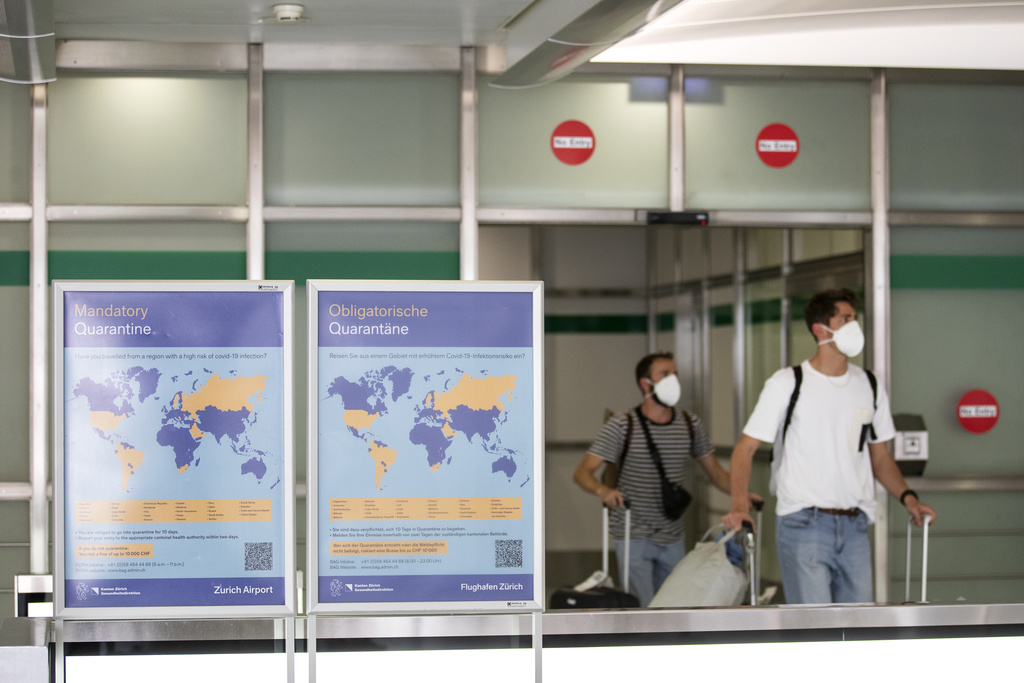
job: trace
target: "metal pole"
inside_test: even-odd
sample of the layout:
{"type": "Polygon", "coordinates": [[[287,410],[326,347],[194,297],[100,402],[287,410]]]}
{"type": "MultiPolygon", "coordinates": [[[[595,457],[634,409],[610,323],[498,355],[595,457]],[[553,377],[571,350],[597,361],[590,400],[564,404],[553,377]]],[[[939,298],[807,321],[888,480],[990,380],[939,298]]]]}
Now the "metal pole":
{"type": "MultiPolygon", "coordinates": [[[[870,286],[866,287],[869,321],[871,325],[869,357],[875,374],[888,392],[891,386],[889,319],[890,315],[890,295],[888,198],[888,140],[886,74],[880,69],[874,71],[871,88],[871,187],[872,221],[870,240],[870,260],[866,279],[870,286]]],[[[881,486],[876,486],[875,555],[875,598],[877,602],[887,602],[889,593],[889,506],[888,495],[881,486]]]]}
{"type": "MultiPolygon", "coordinates": [[[[537,610],[532,613],[532,641],[534,656],[534,677],[535,683],[541,683],[543,676],[543,610],[537,610]]],[[[518,616],[513,616],[513,618],[518,620],[518,616]]]]}
{"type": "Polygon", "coordinates": [[[646,283],[647,329],[648,353],[654,353],[658,351],[657,334],[657,301],[654,294],[658,281],[657,275],[658,263],[657,236],[654,227],[648,227],[645,231],[646,257],[647,264],[646,269],[646,283]]]}
{"type": "MultiPolygon", "coordinates": [[[[696,330],[697,314],[692,293],[682,293],[678,285],[683,281],[682,254],[682,230],[676,230],[672,232],[674,268],[672,300],[673,304],[676,360],[680,375],[684,383],[684,395],[685,405],[696,406],[695,400],[698,389],[696,330]]],[[[668,108],[669,126],[669,203],[671,211],[683,211],[685,206],[685,79],[682,65],[672,65],[669,80],[668,108]]]]}
{"type": "Polygon", "coordinates": [[[685,79],[682,65],[672,65],[670,74],[668,110],[669,122],[669,198],[671,211],[683,211],[685,206],[685,174],[684,170],[685,154],[685,79]]]}
{"type": "Polygon", "coordinates": [[[908,515],[907,524],[906,561],[905,580],[905,591],[904,602],[910,602],[910,597],[911,571],[912,567],[912,524],[913,518],[908,515]]]}
{"type": "Polygon", "coordinates": [[[465,280],[476,280],[479,276],[479,227],[476,214],[478,199],[477,166],[478,146],[477,99],[476,84],[476,55],[474,47],[462,47],[460,53],[461,75],[461,110],[460,191],[461,217],[460,226],[460,279],[465,280]]]}
{"type": "Polygon", "coordinates": [[[308,683],[316,683],[316,677],[317,629],[317,618],[315,614],[308,614],[306,628],[308,668],[308,683]]]}
{"type": "Polygon", "coordinates": [[[929,553],[928,540],[929,527],[932,516],[927,514],[923,516],[923,522],[922,529],[923,533],[922,548],[922,569],[921,580],[922,584],[921,595],[921,603],[927,603],[927,587],[928,557],[929,553]]]}
{"type": "Polygon", "coordinates": [[[701,320],[701,394],[700,408],[706,424],[711,424],[713,408],[711,400],[711,329],[712,325],[711,316],[711,249],[710,228],[701,228],[701,241],[702,263],[703,269],[700,294],[701,320]]]}
{"type": "Polygon", "coordinates": [[[248,49],[248,189],[247,196],[249,213],[247,223],[247,245],[246,250],[247,278],[251,280],[261,280],[265,278],[265,227],[263,211],[264,203],[263,152],[263,47],[259,44],[249,44],[248,49]]]}
{"type": "Polygon", "coordinates": [[[781,300],[780,321],[780,367],[790,366],[792,353],[792,341],[790,329],[790,323],[792,316],[792,302],[789,281],[793,271],[792,248],[792,228],[785,228],[782,232],[781,300]]]}
{"type": "Polygon", "coordinates": [[[49,393],[48,381],[49,317],[48,294],[49,283],[48,264],[48,224],[46,214],[47,192],[47,88],[45,84],[32,85],[32,156],[31,189],[32,216],[30,226],[29,355],[29,438],[31,495],[29,520],[30,526],[30,573],[45,574],[50,571],[48,560],[49,530],[47,486],[48,441],[47,437],[49,393]]]}
{"type": "Polygon", "coordinates": [[[746,300],[745,285],[746,281],[745,262],[746,228],[734,228],[734,302],[733,306],[734,316],[733,358],[734,366],[734,439],[741,433],[745,420],[745,388],[746,380],[745,347],[746,323],[745,316],[746,300]]]}

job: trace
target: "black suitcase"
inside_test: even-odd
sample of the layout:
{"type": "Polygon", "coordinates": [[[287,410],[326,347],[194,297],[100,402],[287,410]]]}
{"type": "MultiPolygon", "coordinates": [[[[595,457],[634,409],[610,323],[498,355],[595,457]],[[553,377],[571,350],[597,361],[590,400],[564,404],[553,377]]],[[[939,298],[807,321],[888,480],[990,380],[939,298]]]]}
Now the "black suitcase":
{"type": "Polygon", "coordinates": [[[639,600],[631,594],[613,588],[603,587],[597,587],[584,591],[577,591],[572,588],[557,589],[552,595],[550,602],[550,609],[577,609],[598,608],[602,609],[623,608],[640,608],[639,600]]]}
{"type": "MultiPolygon", "coordinates": [[[[555,590],[550,599],[549,609],[580,609],[595,608],[599,609],[632,608],[640,607],[638,597],[616,588],[601,585],[579,591],[576,587],[565,587],[555,590]]],[[[607,577],[609,568],[610,540],[609,509],[603,506],[603,572],[607,577]]],[[[623,578],[623,584],[628,587],[628,555],[630,524],[630,511],[628,506],[625,511],[625,544],[627,551],[625,576],[623,578]]]]}

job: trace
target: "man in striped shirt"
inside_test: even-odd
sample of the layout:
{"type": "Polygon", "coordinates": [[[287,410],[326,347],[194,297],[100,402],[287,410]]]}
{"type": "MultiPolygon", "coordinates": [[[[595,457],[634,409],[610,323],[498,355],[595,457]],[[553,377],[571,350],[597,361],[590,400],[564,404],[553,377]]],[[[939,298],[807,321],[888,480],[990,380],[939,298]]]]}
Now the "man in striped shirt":
{"type": "Polygon", "coordinates": [[[636,365],[636,380],[644,400],[636,409],[614,416],[608,421],[574,472],[574,481],[585,491],[596,496],[611,509],[611,532],[615,542],[620,575],[624,575],[624,507],[628,502],[631,512],[629,585],[626,589],[638,598],[642,606],[647,606],[672,570],[685,554],[684,526],[682,517],[672,518],[667,515],[662,504],[661,474],[649,447],[648,434],[660,458],[667,479],[682,486],[685,478],[685,466],[688,456],[696,459],[713,485],[727,494],[730,490],[730,476],[714,456],[714,450],[702,421],[696,415],[675,409],[680,396],[677,368],[671,354],[659,353],[646,356],[636,365]],[[598,469],[608,464],[618,465],[618,481],[613,487],[597,479],[598,469]]]}

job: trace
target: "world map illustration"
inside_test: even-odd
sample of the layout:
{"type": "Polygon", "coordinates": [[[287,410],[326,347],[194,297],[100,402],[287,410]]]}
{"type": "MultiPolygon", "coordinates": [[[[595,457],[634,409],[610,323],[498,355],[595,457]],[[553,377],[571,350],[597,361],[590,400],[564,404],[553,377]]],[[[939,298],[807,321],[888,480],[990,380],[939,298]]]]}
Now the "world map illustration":
{"type": "Polygon", "coordinates": [[[262,481],[268,470],[267,460],[272,455],[255,446],[251,435],[260,418],[268,383],[266,374],[243,376],[234,371],[188,370],[170,375],[167,368],[134,366],[124,370],[108,371],[103,377],[85,376],[74,381],[68,395],[68,401],[87,401],[89,426],[95,436],[109,444],[110,456],[120,462],[120,487],[126,494],[132,491],[135,477],[144,467],[152,467],[163,473],[170,470],[181,474],[199,466],[205,453],[220,457],[226,447],[237,459],[238,473],[262,481]],[[159,407],[159,412],[145,411],[146,417],[139,418],[140,412],[154,403],[159,407]]]}
{"type": "Polygon", "coordinates": [[[409,457],[429,471],[437,471],[452,464],[456,443],[469,448],[463,452],[486,458],[492,472],[511,481],[519,469],[520,450],[505,445],[505,430],[509,424],[517,382],[516,374],[490,375],[485,372],[470,373],[457,368],[426,374],[414,372],[412,368],[389,365],[354,376],[338,376],[326,383],[326,405],[341,400],[340,416],[345,429],[365,444],[366,454],[374,464],[374,485],[377,490],[385,489],[388,476],[399,459],[409,457]]]}

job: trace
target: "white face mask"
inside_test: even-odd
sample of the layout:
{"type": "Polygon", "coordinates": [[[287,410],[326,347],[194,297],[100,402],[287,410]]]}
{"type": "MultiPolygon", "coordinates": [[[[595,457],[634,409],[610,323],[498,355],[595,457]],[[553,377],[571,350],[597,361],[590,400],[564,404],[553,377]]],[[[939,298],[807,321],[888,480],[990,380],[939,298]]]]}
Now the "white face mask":
{"type": "MultiPolygon", "coordinates": [[[[674,374],[666,376],[653,385],[653,394],[656,401],[667,407],[672,407],[676,405],[681,397],[681,386],[677,375],[674,374]]],[[[648,379],[648,382],[652,381],[648,379]]]]}
{"type": "Polygon", "coordinates": [[[863,332],[859,324],[855,319],[843,325],[840,329],[834,331],[822,324],[822,327],[833,334],[832,338],[828,340],[820,341],[818,346],[834,342],[838,350],[848,357],[852,358],[858,356],[862,351],[865,344],[865,340],[863,332]]]}

